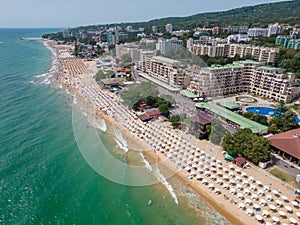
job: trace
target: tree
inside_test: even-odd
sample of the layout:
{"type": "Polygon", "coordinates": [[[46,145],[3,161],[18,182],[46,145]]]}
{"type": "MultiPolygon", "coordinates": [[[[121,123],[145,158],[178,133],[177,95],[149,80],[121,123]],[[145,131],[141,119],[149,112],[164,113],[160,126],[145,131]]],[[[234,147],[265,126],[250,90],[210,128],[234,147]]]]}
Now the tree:
{"type": "Polygon", "coordinates": [[[228,153],[234,157],[242,156],[249,160],[255,164],[257,164],[260,162],[265,162],[270,160],[271,158],[270,141],[263,137],[253,134],[249,128],[245,128],[247,129],[242,129],[237,132],[233,135],[227,133],[224,137],[222,142],[222,146],[228,153]]]}
{"type": "Polygon", "coordinates": [[[225,134],[225,129],[220,121],[216,119],[212,119],[211,124],[211,131],[209,136],[209,140],[214,144],[220,145],[222,139],[225,134]]]}
{"type": "Polygon", "coordinates": [[[161,113],[163,115],[167,117],[169,117],[169,105],[166,103],[162,103],[164,104],[159,105],[158,109],[161,113]]]}
{"type": "Polygon", "coordinates": [[[289,110],[286,111],[283,116],[283,122],[284,120],[283,127],[283,131],[286,131],[297,128],[298,127],[298,123],[296,121],[297,115],[289,109],[289,110]]]}

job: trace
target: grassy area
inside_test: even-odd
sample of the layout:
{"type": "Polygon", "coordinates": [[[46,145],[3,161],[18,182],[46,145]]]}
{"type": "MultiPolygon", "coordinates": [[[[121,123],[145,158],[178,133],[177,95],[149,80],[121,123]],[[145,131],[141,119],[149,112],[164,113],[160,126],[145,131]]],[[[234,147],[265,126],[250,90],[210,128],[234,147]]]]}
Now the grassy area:
{"type": "Polygon", "coordinates": [[[238,96],[237,98],[236,96],[236,101],[244,102],[245,103],[249,103],[249,104],[258,102],[259,101],[255,98],[247,96],[238,96]]]}
{"type": "Polygon", "coordinates": [[[287,183],[291,185],[296,188],[300,188],[300,184],[295,181],[295,177],[276,167],[271,167],[273,168],[268,169],[268,172],[274,176],[287,183]]]}

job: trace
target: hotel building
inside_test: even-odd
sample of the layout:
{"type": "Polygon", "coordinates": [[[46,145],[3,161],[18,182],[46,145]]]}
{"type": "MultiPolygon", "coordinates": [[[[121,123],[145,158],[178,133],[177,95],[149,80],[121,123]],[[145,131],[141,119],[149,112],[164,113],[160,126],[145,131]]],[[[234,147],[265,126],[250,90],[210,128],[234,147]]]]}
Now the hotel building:
{"type": "Polygon", "coordinates": [[[269,47],[257,46],[241,44],[218,44],[216,45],[190,45],[189,50],[193,53],[199,55],[207,55],[210,57],[221,57],[234,58],[237,53],[241,58],[247,57],[250,57],[260,62],[264,62],[269,65],[274,65],[278,61],[279,55],[279,48],[273,48],[269,47]]]}
{"type": "Polygon", "coordinates": [[[179,61],[159,56],[154,56],[154,52],[152,51],[141,51],[140,70],[141,72],[146,73],[151,77],[155,79],[173,87],[175,87],[186,88],[190,83],[190,76],[185,73],[185,71],[180,68],[180,63],[179,61]]]}
{"type": "Polygon", "coordinates": [[[187,90],[195,94],[211,96],[218,96],[244,92],[256,94],[273,99],[277,101],[281,101],[288,103],[300,95],[300,87],[295,85],[295,75],[290,73],[285,73],[284,69],[265,66],[262,63],[251,60],[246,60],[244,61],[239,61],[223,66],[214,66],[205,68],[201,68],[200,72],[191,80],[191,83],[187,90]]]}

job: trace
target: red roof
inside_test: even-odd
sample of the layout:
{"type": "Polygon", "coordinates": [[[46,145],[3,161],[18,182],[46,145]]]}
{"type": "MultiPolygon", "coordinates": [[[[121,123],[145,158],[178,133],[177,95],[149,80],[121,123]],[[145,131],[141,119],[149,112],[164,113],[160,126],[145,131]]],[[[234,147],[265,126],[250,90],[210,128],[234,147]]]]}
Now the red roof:
{"type": "Polygon", "coordinates": [[[271,142],[271,145],[276,148],[282,151],[287,153],[292,156],[298,159],[300,159],[300,128],[296,129],[295,129],[285,132],[272,136],[268,138],[271,142]]]}
{"type": "Polygon", "coordinates": [[[147,114],[151,117],[155,117],[160,115],[161,114],[159,110],[152,110],[154,111],[150,111],[145,114],[147,114]]]}
{"type": "Polygon", "coordinates": [[[142,121],[146,121],[152,118],[146,113],[139,116],[139,117],[142,121]]]}
{"type": "Polygon", "coordinates": [[[241,166],[248,161],[244,158],[242,157],[236,157],[234,160],[237,164],[241,166]]]}

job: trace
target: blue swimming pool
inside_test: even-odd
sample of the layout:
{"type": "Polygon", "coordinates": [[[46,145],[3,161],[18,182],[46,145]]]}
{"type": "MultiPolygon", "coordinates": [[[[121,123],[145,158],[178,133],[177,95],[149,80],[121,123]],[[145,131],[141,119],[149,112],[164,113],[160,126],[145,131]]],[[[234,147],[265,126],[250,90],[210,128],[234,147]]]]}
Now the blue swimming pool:
{"type": "Polygon", "coordinates": [[[247,112],[251,112],[262,115],[266,116],[268,115],[272,115],[270,116],[274,115],[274,109],[269,107],[250,107],[246,108],[246,110],[247,112]]]}
{"type": "MultiPolygon", "coordinates": [[[[273,108],[267,107],[250,107],[246,108],[246,111],[249,112],[250,112],[250,111],[255,113],[258,114],[266,116],[270,115],[271,116],[275,115],[273,114],[275,113],[273,108]]],[[[297,118],[295,119],[297,123],[300,123],[300,118],[297,118]]]]}

